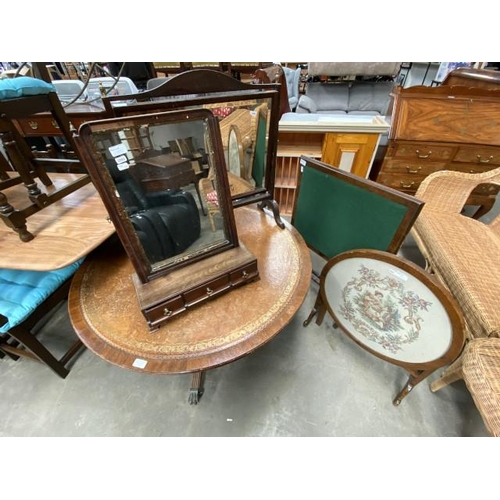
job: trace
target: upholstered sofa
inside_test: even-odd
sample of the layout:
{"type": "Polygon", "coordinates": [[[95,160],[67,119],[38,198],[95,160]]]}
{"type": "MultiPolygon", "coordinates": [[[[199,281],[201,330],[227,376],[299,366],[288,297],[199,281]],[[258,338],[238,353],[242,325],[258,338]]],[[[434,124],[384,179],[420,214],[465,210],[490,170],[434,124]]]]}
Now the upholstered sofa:
{"type": "Polygon", "coordinates": [[[477,220],[465,214],[464,206],[471,192],[481,184],[494,184],[500,186],[500,168],[479,174],[469,174],[452,171],[442,171],[429,175],[421,184],[414,196],[426,202],[411,231],[414,238],[427,263],[429,269],[449,289],[463,313],[469,341],[466,345],[463,356],[447,369],[430,387],[434,392],[463,376],[475,402],[488,401],[488,405],[478,404],[478,408],[489,431],[495,435],[500,435],[500,386],[495,382],[496,373],[500,372],[500,365],[496,371],[490,368],[497,363],[491,355],[485,363],[485,348],[491,344],[491,352],[496,353],[496,359],[500,362],[498,341],[476,343],[477,339],[495,339],[500,337],[500,214],[492,212],[477,220]]]}
{"type": "MultiPolygon", "coordinates": [[[[334,115],[358,115],[381,116],[389,122],[387,116],[391,100],[390,94],[395,84],[391,81],[355,81],[325,82],[312,82],[307,84],[306,93],[300,97],[296,109],[296,113],[304,113],[334,115]]],[[[388,141],[389,132],[381,134],[379,145],[379,152],[377,158],[382,156],[388,141]]]]}
{"type": "Polygon", "coordinates": [[[371,115],[378,115],[385,116],[388,112],[391,97],[390,95],[395,83],[386,81],[355,81],[325,82],[311,82],[307,84],[305,94],[300,97],[296,112],[301,113],[371,115]]]}

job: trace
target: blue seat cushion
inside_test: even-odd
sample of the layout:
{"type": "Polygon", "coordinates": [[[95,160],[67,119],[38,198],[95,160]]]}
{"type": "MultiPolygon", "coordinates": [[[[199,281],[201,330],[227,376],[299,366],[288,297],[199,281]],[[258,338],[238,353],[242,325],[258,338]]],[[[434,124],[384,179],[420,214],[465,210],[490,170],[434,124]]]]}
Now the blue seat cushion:
{"type": "Polygon", "coordinates": [[[0,100],[10,99],[43,94],[47,94],[50,92],[56,92],[55,86],[40,79],[29,77],[16,77],[18,78],[4,79],[0,79],[0,100]]]}
{"type": "Polygon", "coordinates": [[[0,313],[8,319],[6,323],[0,327],[0,335],[4,334],[27,319],[36,309],[40,305],[53,293],[69,278],[77,271],[84,259],[80,259],[69,266],[58,270],[42,272],[36,271],[17,270],[0,268],[0,313]]]}

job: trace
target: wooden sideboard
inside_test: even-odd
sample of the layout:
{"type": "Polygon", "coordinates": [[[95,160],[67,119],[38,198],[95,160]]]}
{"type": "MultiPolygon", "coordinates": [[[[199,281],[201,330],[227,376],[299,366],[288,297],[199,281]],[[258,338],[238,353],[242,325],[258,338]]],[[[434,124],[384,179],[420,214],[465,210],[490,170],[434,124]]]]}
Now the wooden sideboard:
{"type": "MultiPolygon", "coordinates": [[[[62,136],[64,135],[57,123],[50,113],[42,112],[27,118],[16,120],[17,127],[22,136],[27,137],[42,137],[62,136]]],[[[85,122],[107,118],[108,116],[103,106],[88,104],[74,104],[63,108],[72,126],[77,130],[81,124],[85,122]]]]}
{"type": "Polygon", "coordinates": [[[279,123],[279,127],[274,196],[280,207],[281,215],[292,215],[295,201],[296,191],[299,182],[300,164],[300,157],[305,156],[313,158],[364,178],[368,177],[379,142],[381,134],[388,131],[389,125],[381,116],[347,115],[319,115],[295,113],[285,113],[279,123]]]}
{"type": "MultiPolygon", "coordinates": [[[[484,172],[500,166],[500,90],[460,86],[431,87],[417,86],[408,88],[396,87],[393,93],[392,123],[387,151],[375,181],[409,194],[414,195],[423,179],[431,173],[442,170],[450,170],[471,173],[484,172]]],[[[474,217],[484,215],[493,205],[499,188],[488,185],[478,186],[467,202],[470,205],[480,206],[474,217]]]]}

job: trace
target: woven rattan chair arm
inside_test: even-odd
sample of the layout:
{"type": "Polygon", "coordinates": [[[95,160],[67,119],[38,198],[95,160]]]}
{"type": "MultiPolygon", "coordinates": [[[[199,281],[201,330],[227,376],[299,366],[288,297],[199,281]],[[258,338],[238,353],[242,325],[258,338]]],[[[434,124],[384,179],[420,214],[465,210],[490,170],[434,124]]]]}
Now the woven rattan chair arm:
{"type": "Polygon", "coordinates": [[[496,184],[500,186],[500,167],[490,171],[478,174],[471,174],[454,171],[442,171],[436,172],[426,177],[419,187],[415,195],[418,198],[425,201],[427,207],[437,210],[454,213],[460,213],[466,202],[470,194],[479,184],[486,183],[496,184]]]}

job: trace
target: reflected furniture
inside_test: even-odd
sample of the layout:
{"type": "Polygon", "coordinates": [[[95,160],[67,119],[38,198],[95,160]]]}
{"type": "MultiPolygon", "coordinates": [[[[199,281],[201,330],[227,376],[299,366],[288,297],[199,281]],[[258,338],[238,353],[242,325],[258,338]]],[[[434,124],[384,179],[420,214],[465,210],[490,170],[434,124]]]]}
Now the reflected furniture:
{"type": "MultiPolygon", "coordinates": [[[[404,89],[398,86],[393,91],[394,103],[392,109],[392,120],[387,151],[375,180],[380,183],[410,194],[415,194],[423,180],[434,172],[446,170],[468,173],[480,173],[489,171],[500,166],[500,90],[475,87],[455,86],[445,86],[433,87],[417,86],[404,89]]],[[[498,189],[484,184],[472,192],[467,204],[478,207],[475,217],[477,218],[489,211],[493,205],[498,189]]]]}
{"type": "Polygon", "coordinates": [[[167,189],[178,189],[192,184],[196,190],[201,204],[201,197],[198,186],[199,177],[192,166],[192,160],[173,154],[161,154],[161,155],[139,159],[136,165],[130,171],[146,192],[155,192],[167,189]]]}
{"type": "Polygon", "coordinates": [[[220,215],[220,211],[214,181],[215,181],[215,177],[212,169],[210,169],[207,177],[200,180],[199,183],[199,189],[202,194],[202,197],[204,201],[204,206],[206,207],[206,211],[209,218],[212,231],[215,231],[217,226],[216,217],[220,215]]]}
{"type": "MultiPolygon", "coordinates": [[[[279,206],[273,198],[276,158],[276,151],[279,116],[279,84],[249,84],[241,82],[224,73],[208,69],[197,69],[180,73],[162,84],[150,90],[128,96],[138,102],[124,106],[115,105],[124,96],[109,96],[103,99],[106,110],[110,116],[122,117],[148,113],[182,109],[189,110],[200,108],[209,109],[214,115],[218,115],[218,111],[229,109],[230,116],[238,110],[250,117],[256,116],[259,106],[265,106],[268,110],[266,117],[267,132],[265,136],[265,166],[263,170],[263,178],[254,186],[249,185],[249,191],[233,196],[232,203],[234,208],[258,202],[260,207],[271,209],[278,225],[283,225],[279,215],[279,206]]],[[[239,123],[242,138],[246,135],[239,123]]]]}
{"type": "Polygon", "coordinates": [[[72,277],[81,264],[83,258],[62,269],[50,271],[31,271],[0,268],[0,357],[8,356],[16,361],[21,357],[37,360],[46,365],[62,378],[66,377],[69,372],[68,364],[84,345],[79,338],[73,339],[70,345],[61,356],[56,355],[54,348],[50,348],[46,339],[38,338],[36,326],[40,321],[67,297],[72,277]]]}
{"type": "MultiPolygon", "coordinates": [[[[426,202],[411,232],[419,248],[427,263],[427,267],[451,292],[458,304],[465,321],[468,340],[480,338],[495,338],[500,336],[500,313],[498,305],[500,294],[500,214],[488,222],[467,216],[463,209],[472,192],[484,183],[500,187],[500,168],[479,174],[470,174],[452,171],[437,172],[429,176],[420,184],[416,196],[426,202]]],[[[433,390],[437,390],[445,384],[448,374],[455,370],[452,364],[432,386],[433,390]]]]}
{"type": "MultiPolygon", "coordinates": [[[[129,169],[120,170],[114,160],[106,160],[106,164],[121,199],[126,207],[127,215],[139,238],[148,258],[152,262],[159,262],[183,252],[199,238],[201,229],[200,218],[197,205],[191,193],[181,190],[187,183],[180,182],[177,170],[178,159],[169,164],[164,157],[155,156],[151,158],[151,164],[144,158],[145,169],[140,168],[143,164],[139,163],[129,169]],[[151,166],[163,165],[162,170],[169,172],[172,166],[174,175],[170,176],[166,174],[156,182],[151,173],[151,166]],[[153,161],[159,158],[159,162],[153,161]]],[[[189,170],[194,173],[188,160],[182,160],[189,170]]]]}
{"type": "Polygon", "coordinates": [[[227,364],[249,354],[269,341],[288,324],[301,305],[309,289],[311,266],[309,250],[298,232],[286,222],[285,230],[281,229],[261,211],[251,205],[234,211],[240,240],[257,258],[261,279],[192,309],[189,314],[176,316],[152,335],[143,319],[130,278],[133,268],[125,253],[107,249],[95,253],[84,262],[72,283],[69,299],[70,318],[75,330],[85,345],[94,353],[110,363],[136,372],[170,374],[193,373],[193,386],[190,392],[190,403],[196,403],[203,392],[203,372],[227,364]],[[107,307],[105,298],[113,295],[114,307],[107,307]]]}
{"type": "MultiPolygon", "coordinates": [[[[404,368],[410,375],[407,383],[392,402],[397,407],[414,387],[435,371],[457,358],[464,344],[464,329],[462,317],[451,294],[434,278],[412,262],[390,253],[376,250],[359,249],[342,253],[329,260],[323,268],[320,278],[320,289],[314,310],[318,315],[316,323],[321,324],[327,311],[335,324],[359,345],[372,354],[388,362],[404,368]]],[[[303,324],[307,327],[311,316],[303,324]]]]}
{"type": "Polygon", "coordinates": [[[283,115],[279,123],[279,136],[274,187],[274,197],[279,205],[282,213],[289,216],[293,213],[300,170],[300,159],[302,155],[317,159],[323,162],[361,177],[369,177],[373,161],[381,136],[389,130],[389,124],[380,117],[359,115],[352,116],[288,113],[283,115]]]}

